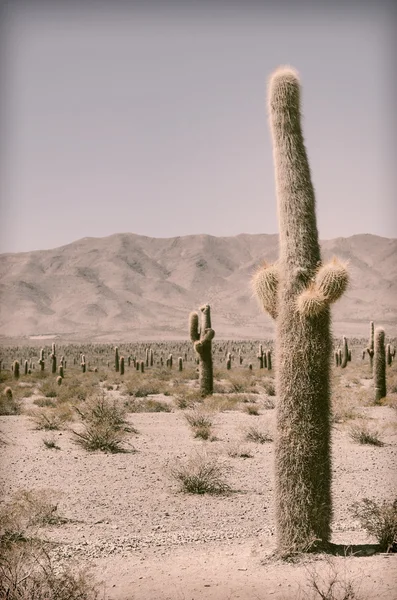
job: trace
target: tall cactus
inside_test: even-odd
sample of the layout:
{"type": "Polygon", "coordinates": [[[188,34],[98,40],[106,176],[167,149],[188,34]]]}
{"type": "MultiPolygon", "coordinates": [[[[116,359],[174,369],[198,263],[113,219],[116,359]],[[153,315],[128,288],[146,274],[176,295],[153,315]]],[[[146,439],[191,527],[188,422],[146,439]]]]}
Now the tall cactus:
{"type": "Polygon", "coordinates": [[[374,333],[374,366],[373,370],[375,394],[375,403],[386,396],[386,364],[385,341],[385,333],[383,328],[377,327],[374,333]]]}
{"type": "Polygon", "coordinates": [[[342,356],[342,360],[341,365],[340,363],[341,368],[345,368],[347,365],[349,358],[349,351],[348,344],[346,336],[343,336],[343,345],[342,356]]]}
{"type": "Polygon", "coordinates": [[[272,265],[265,264],[253,277],[253,288],[262,306],[276,321],[276,387],[278,396],[276,458],[276,510],[278,549],[281,554],[308,549],[316,541],[329,542],[332,510],[331,503],[330,410],[330,367],[332,348],[329,305],[341,296],[348,284],[348,275],[345,265],[334,257],[328,264],[322,264],[316,223],[315,198],[300,122],[300,85],[297,73],[289,67],[276,69],[271,78],[269,86],[269,103],[278,208],[280,253],[278,261],[272,265]]]}
{"type": "Polygon", "coordinates": [[[119,352],[118,347],[115,347],[115,371],[118,372],[119,372],[119,352]]]}
{"type": "Polygon", "coordinates": [[[200,392],[202,396],[212,395],[213,391],[213,370],[212,347],[212,340],[215,336],[215,332],[211,327],[210,307],[208,304],[200,307],[201,317],[201,325],[199,328],[199,316],[197,312],[192,312],[189,319],[190,337],[194,345],[195,350],[199,356],[199,378],[200,392]]]}

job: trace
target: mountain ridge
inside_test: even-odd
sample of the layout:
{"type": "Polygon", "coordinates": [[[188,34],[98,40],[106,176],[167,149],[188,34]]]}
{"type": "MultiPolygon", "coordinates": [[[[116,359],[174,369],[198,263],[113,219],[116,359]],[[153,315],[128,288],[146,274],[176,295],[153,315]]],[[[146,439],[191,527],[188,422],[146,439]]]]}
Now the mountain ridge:
{"type": "MultiPolygon", "coordinates": [[[[188,313],[207,301],[212,307],[213,325],[218,337],[240,338],[249,337],[272,337],[274,330],[274,322],[261,311],[252,295],[250,281],[253,271],[263,260],[274,261],[278,254],[278,234],[240,234],[233,236],[215,236],[203,234],[158,238],[125,232],[103,237],[86,237],[56,248],[19,253],[0,254],[0,336],[5,337],[27,337],[50,331],[59,336],[82,336],[86,339],[99,340],[116,332],[122,337],[138,339],[155,339],[162,336],[187,337],[188,313]]],[[[395,334],[397,327],[397,308],[394,300],[397,290],[397,240],[371,234],[356,234],[348,238],[340,237],[320,242],[324,261],[335,255],[350,262],[351,284],[346,294],[332,308],[334,331],[338,334],[367,335],[369,320],[374,320],[395,334]]]]}

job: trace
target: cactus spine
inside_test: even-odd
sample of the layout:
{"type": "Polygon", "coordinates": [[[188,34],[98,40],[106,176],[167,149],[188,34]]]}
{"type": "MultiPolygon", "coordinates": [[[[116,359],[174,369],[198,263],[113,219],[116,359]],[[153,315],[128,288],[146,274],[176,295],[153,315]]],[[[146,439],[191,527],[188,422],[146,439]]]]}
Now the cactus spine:
{"type": "Polygon", "coordinates": [[[373,374],[374,378],[375,398],[375,403],[386,396],[386,364],[385,341],[385,333],[383,328],[377,327],[374,333],[374,369],[373,374]]]}
{"type": "Polygon", "coordinates": [[[199,316],[197,312],[191,313],[189,318],[190,338],[194,345],[194,349],[199,356],[199,378],[200,392],[202,396],[212,395],[213,391],[213,370],[212,347],[212,340],[215,336],[215,332],[211,327],[210,307],[208,304],[200,307],[201,317],[201,325],[199,328],[199,316]]]}
{"type": "Polygon", "coordinates": [[[322,264],[316,221],[314,192],[300,122],[300,84],[296,72],[290,68],[280,68],[271,77],[269,89],[269,103],[278,206],[280,255],[277,264],[270,266],[266,264],[253,276],[253,288],[262,306],[276,321],[276,384],[279,401],[277,416],[276,469],[276,510],[278,551],[282,554],[308,549],[316,541],[329,542],[331,517],[330,397],[329,385],[332,345],[330,331],[330,314],[329,305],[341,296],[349,282],[345,265],[335,258],[328,264],[322,264]]]}

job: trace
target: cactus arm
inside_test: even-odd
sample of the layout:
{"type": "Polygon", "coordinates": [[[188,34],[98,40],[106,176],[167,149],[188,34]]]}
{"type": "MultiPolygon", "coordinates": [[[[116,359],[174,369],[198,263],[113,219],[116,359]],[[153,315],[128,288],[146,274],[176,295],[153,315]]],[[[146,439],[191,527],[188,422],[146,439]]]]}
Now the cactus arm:
{"type": "Polygon", "coordinates": [[[266,263],[254,273],[252,280],[252,286],[253,292],[264,311],[269,313],[272,318],[276,320],[277,314],[277,296],[279,276],[278,272],[277,265],[267,265],[266,263]]]}
{"type": "Polygon", "coordinates": [[[197,312],[192,312],[189,316],[189,324],[190,338],[193,343],[200,339],[199,326],[199,317],[197,312]]]}

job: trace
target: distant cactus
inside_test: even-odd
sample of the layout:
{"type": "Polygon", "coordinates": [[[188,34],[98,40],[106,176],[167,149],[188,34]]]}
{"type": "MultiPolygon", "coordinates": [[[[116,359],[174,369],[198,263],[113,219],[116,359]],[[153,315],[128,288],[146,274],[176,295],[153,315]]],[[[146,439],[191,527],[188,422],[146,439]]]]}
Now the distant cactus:
{"type": "Polygon", "coordinates": [[[64,378],[64,369],[62,364],[61,363],[58,370],[59,374],[59,377],[64,378]]]}
{"type": "Polygon", "coordinates": [[[150,349],[146,348],[145,355],[145,366],[148,367],[149,367],[149,350],[150,349]]]}
{"type": "Polygon", "coordinates": [[[340,363],[341,368],[345,368],[347,365],[349,354],[348,344],[346,336],[343,336],[343,341],[342,358],[341,365],[340,363]]]}
{"type": "Polygon", "coordinates": [[[124,357],[122,357],[124,356],[120,357],[120,361],[119,365],[120,371],[120,375],[124,375],[124,357]]]}
{"type": "Polygon", "coordinates": [[[115,347],[115,371],[118,372],[119,372],[119,352],[118,347],[115,347]]]}
{"type": "Polygon", "coordinates": [[[173,364],[173,355],[171,354],[169,354],[167,361],[167,366],[168,364],[169,368],[172,368],[173,364]]]}
{"type": "Polygon", "coordinates": [[[150,349],[149,356],[149,362],[151,367],[155,366],[154,365],[154,354],[153,349],[150,349]]]}
{"type": "Polygon", "coordinates": [[[200,392],[203,397],[213,394],[213,369],[212,346],[212,340],[215,336],[215,332],[211,327],[210,307],[208,304],[200,307],[201,317],[201,324],[199,328],[199,317],[198,313],[194,312],[190,314],[189,324],[191,341],[193,342],[195,350],[199,356],[199,378],[200,392]]]}
{"type": "Polygon", "coordinates": [[[330,305],[342,295],[348,284],[348,274],[345,265],[335,258],[327,264],[322,264],[316,221],[314,192],[300,122],[300,84],[296,72],[290,68],[280,68],[271,77],[269,102],[276,180],[280,236],[279,241],[280,253],[278,261],[272,265],[265,264],[253,277],[253,288],[261,305],[276,321],[276,385],[278,400],[277,414],[276,473],[276,514],[278,551],[282,554],[309,549],[317,541],[325,544],[329,541],[331,528],[330,377],[330,366],[332,347],[330,328],[330,305]]]}
{"type": "Polygon", "coordinates": [[[178,360],[178,371],[182,371],[183,369],[183,361],[182,357],[179,357],[178,360]]]}
{"type": "Polygon", "coordinates": [[[85,356],[83,353],[81,356],[81,368],[83,373],[87,372],[86,371],[86,363],[85,356]]]}
{"type": "Polygon", "coordinates": [[[369,343],[367,348],[367,352],[370,358],[370,362],[371,370],[373,367],[374,347],[374,323],[372,320],[370,323],[370,332],[369,343]]]}
{"type": "Polygon", "coordinates": [[[231,368],[232,360],[231,362],[231,358],[229,355],[226,362],[226,366],[227,370],[230,370],[231,368]]]}
{"type": "Polygon", "coordinates": [[[140,370],[143,374],[145,370],[145,364],[143,360],[141,361],[140,362],[140,370]]]}
{"type": "Polygon", "coordinates": [[[29,370],[29,365],[28,360],[25,360],[24,363],[24,375],[27,375],[29,370]]]}
{"type": "Polygon", "coordinates": [[[386,364],[391,367],[392,361],[391,346],[389,342],[386,347],[386,364]]]}
{"type": "Polygon", "coordinates": [[[339,352],[337,350],[334,352],[335,364],[337,366],[339,366],[339,352]]]}
{"type": "Polygon", "coordinates": [[[40,370],[43,371],[44,371],[45,366],[44,355],[44,349],[41,349],[40,352],[40,357],[38,363],[40,366],[40,370]]]}
{"type": "Polygon", "coordinates": [[[63,377],[59,375],[56,380],[57,383],[60,387],[61,383],[62,385],[63,377]]]}
{"type": "Polygon", "coordinates": [[[272,357],[271,352],[269,349],[266,353],[266,360],[267,368],[268,370],[272,370],[272,357]]]}
{"type": "Polygon", "coordinates": [[[4,394],[8,400],[12,400],[13,396],[13,394],[12,390],[8,385],[4,390],[4,394]]]}
{"type": "Polygon", "coordinates": [[[18,379],[20,375],[20,364],[18,360],[15,360],[13,364],[13,374],[15,379],[18,379]]]}
{"type": "Polygon", "coordinates": [[[383,328],[379,327],[375,329],[374,340],[374,377],[375,399],[375,403],[386,396],[386,366],[385,343],[385,333],[383,328]]]}

